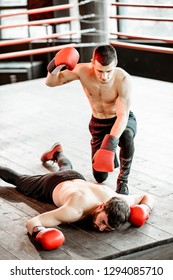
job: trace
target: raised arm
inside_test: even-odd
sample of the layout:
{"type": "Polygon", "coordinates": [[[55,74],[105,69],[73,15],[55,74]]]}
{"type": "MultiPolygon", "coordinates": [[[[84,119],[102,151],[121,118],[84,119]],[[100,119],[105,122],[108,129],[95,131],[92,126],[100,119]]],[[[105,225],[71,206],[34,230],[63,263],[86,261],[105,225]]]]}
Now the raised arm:
{"type": "Polygon", "coordinates": [[[73,71],[72,71],[76,66],[78,62],[79,58],[79,54],[76,49],[71,47],[67,47],[59,51],[55,56],[50,62],[48,65],[47,69],[48,71],[46,79],[46,85],[52,87],[64,84],[73,80],[79,79],[78,78],[78,74],[73,71]],[[61,71],[65,66],[68,70],[61,71]]]}

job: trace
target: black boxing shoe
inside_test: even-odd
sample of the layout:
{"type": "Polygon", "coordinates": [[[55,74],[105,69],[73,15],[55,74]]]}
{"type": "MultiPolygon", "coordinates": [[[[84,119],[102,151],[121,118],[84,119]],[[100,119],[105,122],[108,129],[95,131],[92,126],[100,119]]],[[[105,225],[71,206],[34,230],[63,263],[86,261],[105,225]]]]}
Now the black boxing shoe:
{"type": "Polygon", "coordinates": [[[57,152],[61,152],[63,151],[62,147],[60,143],[55,143],[50,150],[44,153],[41,157],[41,161],[44,163],[48,161],[52,161],[55,162],[56,160],[56,156],[57,158],[56,154],[57,152]]]}
{"type": "Polygon", "coordinates": [[[129,191],[128,187],[126,183],[122,181],[121,180],[117,186],[116,192],[120,194],[129,195],[129,191]]]}

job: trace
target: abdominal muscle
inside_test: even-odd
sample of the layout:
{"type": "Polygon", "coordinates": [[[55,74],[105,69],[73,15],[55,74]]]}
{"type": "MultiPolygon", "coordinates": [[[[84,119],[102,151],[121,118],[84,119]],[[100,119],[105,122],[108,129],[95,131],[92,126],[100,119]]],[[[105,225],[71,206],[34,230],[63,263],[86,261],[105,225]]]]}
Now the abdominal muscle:
{"type": "Polygon", "coordinates": [[[111,118],[116,116],[116,101],[117,97],[115,94],[107,93],[101,94],[101,95],[96,93],[94,94],[90,94],[86,91],[85,91],[89,101],[92,111],[93,116],[96,118],[102,119],[111,118]]]}

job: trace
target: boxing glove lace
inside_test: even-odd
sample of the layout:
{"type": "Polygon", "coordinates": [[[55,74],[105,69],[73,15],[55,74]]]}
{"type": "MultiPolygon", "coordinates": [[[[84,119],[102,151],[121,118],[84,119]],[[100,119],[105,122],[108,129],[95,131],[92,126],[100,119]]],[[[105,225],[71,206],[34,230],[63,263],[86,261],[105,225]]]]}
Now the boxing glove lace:
{"type": "Polygon", "coordinates": [[[117,157],[116,156],[116,149],[119,141],[118,138],[115,137],[109,134],[106,134],[104,138],[101,145],[100,149],[96,152],[93,158],[93,169],[97,171],[106,172],[111,172],[115,169],[114,168],[119,166],[117,157]],[[115,164],[115,160],[116,158],[116,162],[115,164]]]}
{"type": "Polygon", "coordinates": [[[50,62],[48,65],[47,69],[49,73],[53,74],[57,74],[63,67],[65,67],[69,70],[73,70],[78,62],[79,60],[79,55],[78,51],[74,48],[72,47],[68,47],[59,51],[55,56],[50,62]]]}
{"type": "Polygon", "coordinates": [[[64,243],[65,239],[64,235],[63,234],[60,230],[53,228],[46,228],[41,226],[37,226],[33,228],[32,236],[37,242],[41,244],[44,250],[51,250],[55,249],[59,247],[64,243]]]}

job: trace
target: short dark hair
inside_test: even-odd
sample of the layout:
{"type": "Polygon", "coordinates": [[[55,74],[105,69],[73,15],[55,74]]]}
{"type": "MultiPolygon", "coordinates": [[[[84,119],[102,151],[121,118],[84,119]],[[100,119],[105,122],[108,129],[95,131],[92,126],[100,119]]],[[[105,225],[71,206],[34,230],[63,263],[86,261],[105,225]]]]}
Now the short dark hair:
{"type": "Polygon", "coordinates": [[[97,47],[96,47],[93,53],[93,60],[97,60],[101,65],[106,66],[113,62],[115,59],[116,65],[117,63],[117,55],[116,51],[114,47],[110,45],[101,45],[97,47]]]}
{"type": "Polygon", "coordinates": [[[112,197],[111,199],[107,201],[104,208],[105,212],[108,216],[108,224],[113,228],[117,227],[122,224],[124,224],[129,220],[130,212],[130,208],[127,203],[123,199],[115,197],[112,197]]]}

